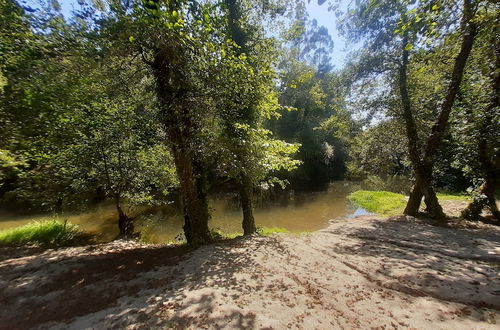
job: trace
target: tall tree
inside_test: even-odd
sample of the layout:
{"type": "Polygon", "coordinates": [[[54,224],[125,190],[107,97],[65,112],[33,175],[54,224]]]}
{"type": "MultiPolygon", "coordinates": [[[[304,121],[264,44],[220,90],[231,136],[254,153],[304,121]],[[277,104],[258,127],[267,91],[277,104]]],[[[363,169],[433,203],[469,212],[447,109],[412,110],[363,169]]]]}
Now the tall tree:
{"type": "Polygon", "coordinates": [[[418,212],[423,196],[430,216],[444,220],[445,216],[432,186],[432,177],[435,157],[447,128],[449,116],[457,95],[477,31],[477,27],[474,18],[481,1],[463,0],[461,8],[461,23],[456,30],[454,20],[458,17],[456,4],[445,1],[424,1],[417,3],[410,1],[360,1],[355,10],[341,26],[353,40],[364,40],[367,44],[361,54],[358,67],[362,69],[361,77],[375,73],[396,76],[402,110],[401,116],[405,123],[410,157],[415,176],[415,183],[404,213],[414,215],[418,212]],[[412,99],[408,76],[412,56],[416,50],[431,46],[439,47],[441,43],[456,34],[461,34],[460,50],[453,63],[451,73],[435,118],[427,138],[422,139],[419,135],[412,99]]]}
{"type": "Polygon", "coordinates": [[[198,245],[211,241],[208,224],[210,216],[208,205],[206,179],[202,155],[200,153],[202,140],[198,133],[201,132],[205,107],[203,92],[208,83],[203,73],[210,69],[205,66],[211,64],[210,55],[216,56],[213,52],[214,45],[210,33],[212,29],[208,5],[202,6],[195,3],[191,7],[187,1],[176,0],[167,2],[149,1],[135,8],[135,14],[139,23],[136,38],[139,51],[150,68],[154,77],[161,118],[168,138],[167,143],[172,151],[180,186],[184,215],[184,233],[189,244],[198,245]]]}
{"type": "MultiPolygon", "coordinates": [[[[256,232],[255,220],[253,214],[253,181],[250,176],[251,174],[247,172],[245,165],[249,160],[247,156],[249,151],[241,140],[249,137],[239,136],[238,131],[234,126],[236,122],[254,127],[258,118],[257,109],[255,109],[257,104],[252,98],[258,95],[233,95],[238,100],[234,104],[241,102],[243,106],[238,108],[236,112],[239,118],[233,118],[232,122],[228,124],[226,131],[235,143],[238,150],[235,154],[241,164],[239,176],[237,182],[241,204],[243,215],[242,227],[245,235],[250,235],[256,232]]],[[[249,38],[248,32],[244,30],[242,26],[243,22],[242,7],[240,1],[236,0],[225,0],[228,13],[228,26],[230,35],[236,46],[237,46],[235,55],[241,58],[241,54],[248,54],[245,56],[251,56],[247,44],[249,38]]]]}
{"type": "Polygon", "coordinates": [[[500,43],[497,36],[500,28],[500,9],[497,4],[496,10],[482,12],[480,23],[482,27],[472,57],[474,68],[467,72],[467,88],[463,93],[461,102],[462,114],[457,121],[458,128],[464,136],[460,136],[463,152],[459,152],[457,162],[464,168],[472,170],[472,176],[482,183],[472,201],[462,213],[465,218],[472,219],[478,219],[482,211],[485,207],[489,209],[495,219],[500,222],[500,212],[497,205],[495,195],[496,191],[500,186],[500,152],[497,145],[500,138],[500,43]]]}
{"type": "MultiPolygon", "coordinates": [[[[405,120],[409,145],[410,156],[415,172],[416,180],[405,209],[403,213],[415,216],[419,209],[421,201],[424,196],[427,209],[431,216],[441,219],[446,217],[438,201],[431,182],[436,153],[440,145],[447,128],[449,117],[462,81],[464,70],[472,48],[478,29],[474,19],[478,4],[470,0],[463,0],[462,19],[460,30],[463,35],[459,53],[455,59],[451,76],[444,99],[442,103],[437,117],[432,127],[429,137],[427,138],[423,155],[418,151],[418,136],[412,112],[408,90],[407,77],[409,51],[411,47],[407,30],[405,29],[402,36],[402,53],[399,77],[400,90],[403,109],[403,116],[405,120]]],[[[402,28],[408,24],[406,15],[402,15],[402,28]]]]}
{"type": "Polygon", "coordinates": [[[223,55],[223,70],[219,71],[217,80],[219,88],[217,112],[221,119],[221,155],[227,155],[220,160],[224,165],[215,165],[237,184],[243,215],[242,227],[245,235],[249,235],[257,231],[253,214],[253,195],[257,187],[265,181],[273,180],[268,176],[273,172],[280,169],[289,170],[295,168],[296,164],[290,157],[298,147],[273,138],[270,132],[264,129],[264,123],[267,118],[277,116],[278,104],[276,88],[273,82],[277,77],[272,67],[275,61],[273,40],[265,35],[262,23],[262,15],[273,16],[279,11],[272,3],[256,2],[249,2],[238,0],[225,0],[224,4],[227,11],[227,30],[230,41],[223,55]]]}

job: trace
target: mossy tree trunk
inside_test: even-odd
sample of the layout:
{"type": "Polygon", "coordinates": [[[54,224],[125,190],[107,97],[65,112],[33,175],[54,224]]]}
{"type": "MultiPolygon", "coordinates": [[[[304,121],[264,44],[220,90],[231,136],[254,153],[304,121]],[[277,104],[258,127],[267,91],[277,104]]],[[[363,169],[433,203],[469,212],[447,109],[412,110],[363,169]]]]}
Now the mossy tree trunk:
{"type": "Polygon", "coordinates": [[[203,168],[194,145],[195,135],[199,129],[188,102],[184,102],[190,89],[189,85],[183,71],[175,68],[180,68],[184,66],[181,50],[173,45],[160,45],[155,52],[154,59],[150,64],[156,80],[156,91],[160,106],[162,121],[168,136],[167,144],[171,146],[180,186],[182,204],[185,224],[183,228],[188,244],[195,246],[210,242],[210,235],[208,225],[210,215],[204,177],[203,168]]]}

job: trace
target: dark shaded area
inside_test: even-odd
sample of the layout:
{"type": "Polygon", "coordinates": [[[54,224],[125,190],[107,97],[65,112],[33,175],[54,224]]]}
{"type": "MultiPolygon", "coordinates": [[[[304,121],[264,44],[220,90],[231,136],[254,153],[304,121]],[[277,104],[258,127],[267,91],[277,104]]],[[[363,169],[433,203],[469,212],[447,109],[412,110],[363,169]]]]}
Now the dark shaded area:
{"type": "MultiPolygon", "coordinates": [[[[68,255],[51,261],[50,256],[40,254],[22,264],[16,260],[10,260],[9,264],[0,265],[0,277],[9,285],[2,287],[0,294],[0,304],[5,307],[0,311],[0,329],[24,329],[36,327],[49,322],[61,322],[116,306],[121,298],[135,296],[135,307],[149,307],[153,303],[147,299],[137,304],[138,291],[151,289],[177,302],[154,307],[159,313],[156,319],[151,312],[142,316],[140,311],[132,310],[129,315],[139,323],[178,329],[182,329],[194,325],[212,324],[219,321],[226,323],[234,320],[239,328],[253,328],[255,316],[251,313],[243,314],[237,312],[219,317],[210,315],[215,302],[215,297],[207,295],[189,303],[180,304],[185,298],[184,292],[207,287],[206,281],[210,280],[213,285],[229,288],[237,288],[243,294],[251,288],[237,281],[234,274],[248,267],[253,266],[248,255],[228,251],[227,246],[236,247],[243,244],[243,237],[203,247],[203,251],[197,251],[184,246],[170,247],[150,247],[111,251],[100,255],[68,255]],[[151,271],[164,266],[174,266],[190,258],[189,267],[192,271],[188,276],[182,275],[174,268],[167,268],[166,272],[159,277],[151,277],[142,282],[134,282],[140,273],[151,271]],[[176,315],[193,304],[200,304],[195,315],[166,317],[167,310],[175,310],[176,315]],[[19,283],[27,280],[35,283],[26,286],[19,283]],[[49,277],[42,276],[39,272],[50,273],[49,277]]],[[[119,328],[127,325],[127,318],[122,315],[112,320],[113,325],[119,328]]],[[[86,251],[98,250],[101,246],[89,246],[86,251]]],[[[260,271],[256,270],[256,276],[265,275],[260,271]]],[[[271,244],[275,240],[269,239],[271,244]]]]}
{"type": "MultiPolygon", "coordinates": [[[[151,270],[157,267],[176,264],[190,251],[187,247],[152,247],[110,252],[103,255],[83,255],[74,257],[70,255],[54,260],[47,260],[42,253],[21,265],[11,264],[0,266],[0,277],[12,286],[2,288],[0,292],[0,304],[5,307],[0,311],[1,329],[24,329],[34,327],[46,322],[65,320],[97,311],[112,305],[123,295],[129,295],[139,291],[139,287],[127,283],[139,273],[151,270]],[[46,269],[57,263],[59,267],[62,262],[67,271],[52,274],[49,279],[40,281],[36,273],[42,268],[46,269]],[[106,280],[116,283],[122,283],[119,287],[111,286],[105,291],[95,291],[90,286],[106,280]],[[60,290],[61,299],[51,299],[49,305],[30,298],[43,296],[60,290]],[[41,282],[28,289],[16,282],[25,277],[33,277],[33,282],[41,282]]],[[[90,246],[85,249],[90,252],[100,246],[90,246]]]]}

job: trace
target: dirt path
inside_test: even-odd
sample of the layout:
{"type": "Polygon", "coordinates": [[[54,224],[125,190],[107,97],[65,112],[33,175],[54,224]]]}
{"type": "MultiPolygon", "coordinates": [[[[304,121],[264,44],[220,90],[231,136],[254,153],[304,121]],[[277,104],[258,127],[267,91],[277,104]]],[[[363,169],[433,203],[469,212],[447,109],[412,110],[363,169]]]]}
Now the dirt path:
{"type": "Polygon", "coordinates": [[[116,242],[98,246],[61,249],[27,257],[7,259],[0,262],[0,329],[29,328],[123,328],[136,329],[163,328],[356,329],[498,329],[500,322],[500,229],[453,229],[437,227],[409,218],[378,219],[363,217],[333,222],[327,229],[307,235],[285,235],[239,239],[190,251],[184,248],[149,246],[123,242],[116,242]]]}

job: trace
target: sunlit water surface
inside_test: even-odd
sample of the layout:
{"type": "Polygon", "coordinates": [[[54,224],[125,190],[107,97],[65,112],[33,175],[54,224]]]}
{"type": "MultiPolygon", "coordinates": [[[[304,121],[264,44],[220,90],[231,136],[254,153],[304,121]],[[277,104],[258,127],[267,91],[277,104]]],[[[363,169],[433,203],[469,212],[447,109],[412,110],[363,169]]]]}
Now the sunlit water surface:
{"type": "MultiPolygon", "coordinates": [[[[352,208],[346,196],[355,189],[352,184],[341,182],[330,184],[329,190],[318,192],[298,193],[285,202],[266,204],[266,206],[258,206],[254,211],[255,220],[258,227],[281,227],[293,232],[315,231],[326,227],[329,220],[354,214],[364,210],[352,208]]],[[[78,225],[84,230],[97,235],[100,241],[109,241],[116,237],[118,233],[116,211],[112,204],[104,203],[86,212],[75,214],[66,213],[57,215],[49,214],[16,216],[12,214],[0,214],[0,230],[19,226],[30,222],[51,219],[55,216],[60,220],[67,220],[78,225]]],[[[128,210],[136,219],[136,228],[140,230],[142,239],[154,243],[162,243],[181,238],[183,219],[181,213],[171,207],[148,208],[142,207],[128,210]]],[[[219,230],[226,233],[242,232],[241,225],[242,214],[237,204],[228,197],[218,197],[210,201],[212,217],[209,224],[210,228],[219,230]]]]}

